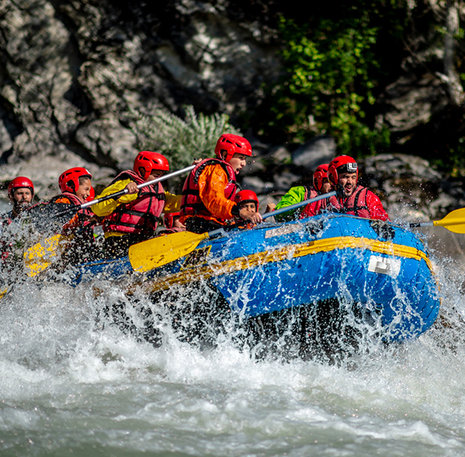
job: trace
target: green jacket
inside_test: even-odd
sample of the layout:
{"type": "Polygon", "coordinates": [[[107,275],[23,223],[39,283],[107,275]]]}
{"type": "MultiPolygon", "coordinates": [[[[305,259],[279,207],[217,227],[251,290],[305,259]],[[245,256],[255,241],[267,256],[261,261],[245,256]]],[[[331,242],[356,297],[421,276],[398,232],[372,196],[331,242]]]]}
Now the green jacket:
{"type": "MultiPolygon", "coordinates": [[[[301,202],[309,198],[311,198],[310,193],[308,188],[304,186],[297,186],[289,189],[289,190],[281,199],[277,205],[275,209],[276,210],[301,202]]],[[[299,208],[289,212],[283,213],[274,218],[279,221],[284,221],[297,220],[303,208],[299,208]]]]}

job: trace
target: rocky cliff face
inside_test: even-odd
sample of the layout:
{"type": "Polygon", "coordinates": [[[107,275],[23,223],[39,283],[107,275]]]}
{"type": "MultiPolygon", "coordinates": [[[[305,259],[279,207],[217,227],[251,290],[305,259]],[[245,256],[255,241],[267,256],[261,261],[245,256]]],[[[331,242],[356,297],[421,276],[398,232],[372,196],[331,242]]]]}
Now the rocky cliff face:
{"type": "Polygon", "coordinates": [[[269,79],[279,68],[270,40],[256,23],[237,21],[228,17],[224,6],[198,2],[172,2],[153,10],[143,4],[132,6],[115,2],[23,0],[19,3],[4,2],[0,13],[2,65],[0,148],[2,167],[0,179],[5,180],[20,172],[33,176],[43,175],[43,163],[47,162],[49,170],[43,178],[47,187],[56,180],[57,172],[67,164],[82,163],[107,168],[97,173],[97,177],[111,173],[113,169],[127,167],[133,159],[135,138],[124,119],[130,109],[149,112],[155,106],[164,106],[176,113],[183,104],[193,104],[199,112],[230,112],[256,103],[258,88],[264,75],[269,79]]]}
{"type": "MultiPolygon", "coordinates": [[[[254,108],[264,100],[260,84],[276,79],[281,68],[275,22],[284,2],[250,1],[207,1],[181,0],[161,2],[130,2],[100,1],[21,0],[17,2],[3,2],[0,6],[0,50],[2,57],[0,103],[0,182],[6,182],[19,174],[28,175],[36,182],[40,196],[45,199],[57,192],[56,177],[69,166],[86,165],[94,174],[95,181],[107,183],[116,171],[131,166],[135,152],[135,137],[127,122],[128,113],[132,110],[150,113],[151,109],[162,106],[177,114],[183,105],[194,105],[197,112],[222,112],[230,114],[233,124],[236,112],[254,108]]],[[[461,129],[460,90],[455,100],[451,95],[448,75],[409,59],[399,71],[399,78],[386,88],[383,102],[385,109],[379,119],[395,131],[401,146],[409,138],[420,138],[421,129],[435,118],[441,120],[434,124],[440,133],[444,121],[461,129]]],[[[264,173],[265,160],[248,173],[248,179],[264,192],[281,192],[307,172],[310,166],[336,151],[330,147],[315,149],[320,156],[307,161],[299,151],[285,151],[297,162],[289,168],[278,167],[264,173]]],[[[277,146],[257,145],[263,156],[281,157],[277,146]]],[[[431,11],[439,6],[432,2],[423,6],[431,11]]],[[[410,142],[420,149],[424,141],[410,142]]],[[[418,52],[428,47],[423,42],[418,48],[418,52]]]]}

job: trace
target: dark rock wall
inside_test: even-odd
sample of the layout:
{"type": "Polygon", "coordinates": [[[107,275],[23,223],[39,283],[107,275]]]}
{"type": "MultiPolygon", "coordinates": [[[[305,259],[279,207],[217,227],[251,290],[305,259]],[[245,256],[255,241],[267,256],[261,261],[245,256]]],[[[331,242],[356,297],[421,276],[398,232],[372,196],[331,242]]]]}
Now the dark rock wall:
{"type": "MultiPolygon", "coordinates": [[[[57,176],[67,167],[85,165],[94,173],[95,182],[107,183],[116,171],[131,166],[135,153],[135,137],[128,124],[128,113],[132,110],[149,112],[155,107],[164,107],[177,114],[184,105],[193,105],[198,113],[228,113],[234,125],[237,113],[254,109],[265,101],[261,85],[276,79],[282,70],[276,28],[277,15],[284,10],[293,15],[305,14],[299,2],[265,1],[201,1],[187,0],[148,2],[99,1],[21,0],[1,2],[0,7],[0,50],[2,62],[0,69],[0,183],[5,183],[19,174],[30,176],[36,183],[40,198],[48,198],[57,192],[57,176]]],[[[435,147],[441,148],[440,133],[446,123],[451,128],[460,129],[463,118],[461,107],[452,101],[444,75],[422,63],[420,58],[429,49],[424,30],[419,30],[423,37],[416,45],[419,61],[408,59],[399,67],[398,79],[389,83],[380,101],[383,108],[378,121],[390,126],[397,138],[400,151],[423,155],[424,142],[418,132],[438,132],[435,147]],[[435,118],[439,120],[433,126],[429,123],[435,118]],[[413,150],[403,151],[409,143],[413,150]]],[[[248,131],[262,158],[243,180],[263,194],[270,193],[277,198],[289,186],[304,179],[315,165],[337,152],[331,139],[329,147],[317,148],[309,159],[302,151],[288,151],[277,145],[260,145],[253,132],[248,131]],[[286,157],[292,164],[283,166],[286,157]]],[[[422,2],[424,10],[434,13],[440,2],[422,2]]],[[[396,191],[382,186],[387,179],[381,178],[377,186],[385,196],[396,191]]],[[[436,196],[445,191],[443,184],[436,196]]],[[[450,208],[449,203],[438,206],[450,208]]]]}

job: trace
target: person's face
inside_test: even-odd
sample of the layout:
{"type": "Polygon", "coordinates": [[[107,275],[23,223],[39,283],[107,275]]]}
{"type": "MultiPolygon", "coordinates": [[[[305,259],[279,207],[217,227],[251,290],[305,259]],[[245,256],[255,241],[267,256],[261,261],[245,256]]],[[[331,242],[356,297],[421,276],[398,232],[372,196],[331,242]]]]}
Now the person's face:
{"type": "Polygon", "coordinates": [[[248,212],[249,213],[255,213],[256,211],[256,204],[253,202],[244,202],[246,203],[241,203],[239,207],[241,209],[239,210],[244,210],[248,212]]]}
{"type": "Polygon", "coordinates": [[[248,156],[239,153],[235,153],[229,162],[231,166],[236,174],[239,174],[240,170],[246,165],[246,161],[248,156]]]}
{"type": "Polygon", "coordinates": [[[321,191],[322,195],[323,193],[327,193],[331,191],[332,189],[332,187],[328,179],[329,178],[323,178],[321,191]]]}
{"type": "Polygon", "coordinates": [[[82,182],[76,192],[76,194],[80,199],[84,201],[89,197],[91,189],[91,180],[88,178],[82,180],[82,182]]]}
{"type": "Polygon", "coordinates": [[[160,170],[158,170],[152,169],[148,178],[147,177],[147,181],[151,181],[160,177],[164,175],[164,171],[160,170]]]}
{"type": "Polygon", "coordinates": [[[351,173],[343,172],[338,175],[338,184],[342,190],[344,195],[347,197],[351,195],[354,191],[356,187],[357,183],[357,173],[351,173]]]}
{"type": "Polygon", "coordinates": [[[15,188],[12,194],[12,198],[14,206],[19,207],[25,207],[30,206],[31,202],[32,204],[33,195],[30,189],[28,188],[15,188]]]}

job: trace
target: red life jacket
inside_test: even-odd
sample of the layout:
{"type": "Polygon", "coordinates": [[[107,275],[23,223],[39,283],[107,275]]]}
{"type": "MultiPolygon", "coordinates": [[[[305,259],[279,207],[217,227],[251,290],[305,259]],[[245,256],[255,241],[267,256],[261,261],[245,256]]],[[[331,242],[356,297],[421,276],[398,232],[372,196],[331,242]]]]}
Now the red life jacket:
{"type": "MultiPolygon", "coordinates": [[[[85,203],[85,201],[81,200],[78,196],[72,193],[68,192],[63,192],[63,193],[52,198],[48,203],[54,203],[58,200],[62,199],[63,198],[67,198],[72,204],[77,205],[81,205],[85,203]]],[[[95,215],[93,213],[89,208],[85,208],[78,211],[80,215],[91,217],[95,215]]]]}
{"type": "MultiPolygon", "coordinates": [[[[129,203],[119,205],[114,212],[105,217],[103,228],[104,232],[122,232],[128,234],[143,234],[149,237],[153,235],[165,205],[166,197],[163,187],[160,182],[153,185],[142,187],[139,191],[139,196],[133,201],[129,203]]],[[[139,185],[145,182],[138,174],[131,170],[126,170],[119,174],[112,182],[112,184],[120,180],[130,179],[134,181],[139,185]]]]}
{"type": "MultiPolygon", "coordinates": [[[[301,213],[299,218],[301,219],[314,216],[324,211],[327,207],[327,198],[323,199],[315,202],[307,204],[303,209],[301,213]]],[[[306,187],[305,197],[304,200],[311,199],[316,197],[320,195],[313,187],[309,188],[306,187]]]]}
{"type": "Polygon", "coordinates": [[[369,218],[371,217],[367,199],[367,193],[370,191],[365,187],[358,185],[350,197],[346,197],[337,195],[330,198],[329,203],[329,210],[333,212],[347,214],[365,218],[369,218]]]}
{"type": "Polygon", "coordinates": [[[303,200],[307,200],[315,197],[319,194],[318,193],[313,187],[305,185],[304,188],[305,189],[304,198],[303,200]]]}
{"type": "Polygon", "coordinates": [[[199,186],[198,181],[201,174],[206,166],[219,164],[227,174],[228,178],[228,183],[224,190],[225,199],[234,200],[237,188],[236,175],[230,164],[219,159],[210,158],[204,160],[197,165],[185,181],[182,192],[181,211],[181,215],[183,215],[211,217],[212,215],[205,206],[199,195],[199,186]]]}
{"type": "MultiPolygon", "coordinates": [[[[92,243],[94,242],[93,229],[96,224],[95,215],[90,209],[85,208],[83,209],[79,209],[76,213],[70,212],[69,215],[71,217],[69,221],[63,225],[61,233],[66,236],[79,234],[81,238],[81,243],[85,238],[86,242],[92,243]]],[[[70,201],[71,204],[80,206],[86,202],[82,200],[76,195],[69,192],[63,192],[63,193],[52,198],[47,204],[67,204],[58,201],[65,198],[70,201]]]]}

